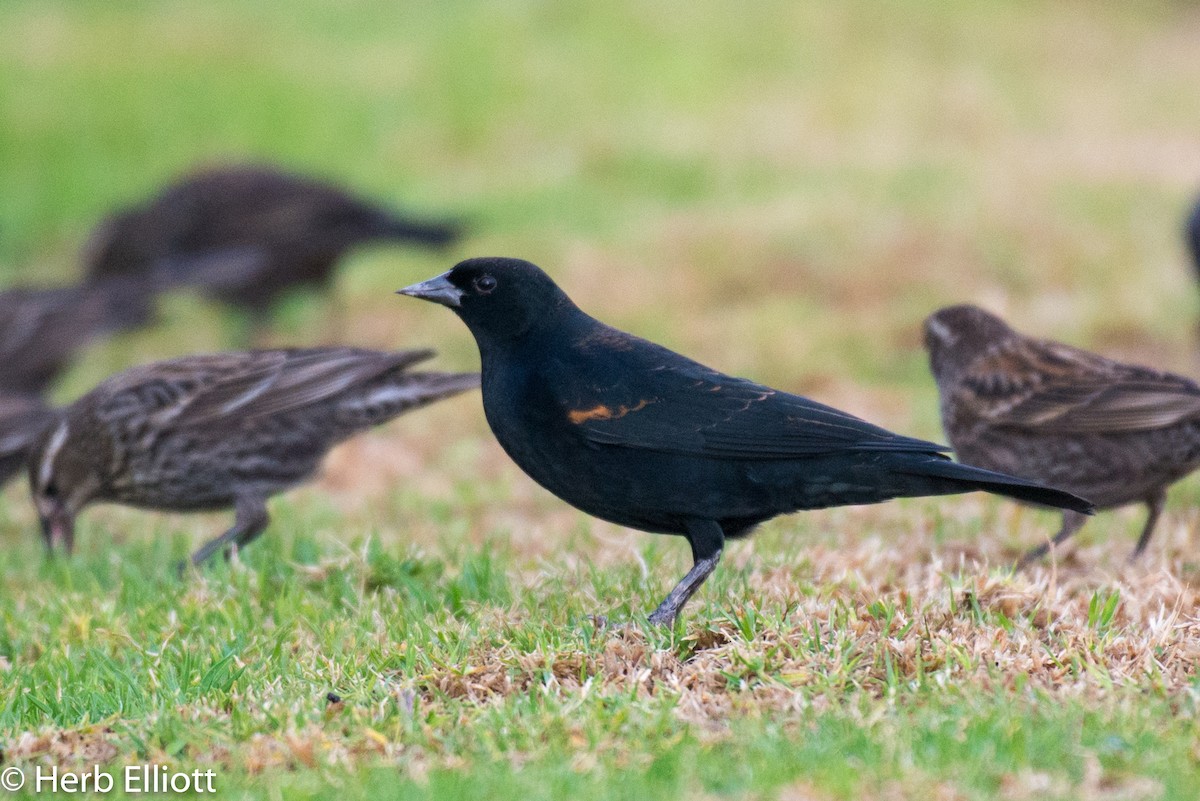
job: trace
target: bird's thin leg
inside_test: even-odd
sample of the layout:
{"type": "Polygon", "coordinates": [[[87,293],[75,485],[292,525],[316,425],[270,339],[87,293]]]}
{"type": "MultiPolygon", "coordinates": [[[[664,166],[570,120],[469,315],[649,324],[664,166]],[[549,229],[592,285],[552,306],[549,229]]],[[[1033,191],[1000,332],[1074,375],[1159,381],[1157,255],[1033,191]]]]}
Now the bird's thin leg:
{"type": "Polygon", "coordinates": [[[1165,504],[1165,491],[1161,491],[1146,500],[1148,515],[1143,530],[1133,552],[1127,561],[1131,562],[1137,560],[1146,548],[1165,504]]]}
{"type": "Polygon", "coordinates": [[[1060,545],[1081,528],[1087,520],[1087,516],[1077,512],[1067,510],[1063,511],[1063,522],[1061,528],[1051,541],[1042,544],[1028,551],[1018,562],[1018,568],[1023,568],[1042,557],[1054,546],[1060,545]]]}
{"type": "Polygon", "coordinates": [[[200,565],[218,551],[223,550],[227,559],[230,553],[228,546],[233,545],[241,548],[257,537],[267,526],[269,519],[263,498],[252,498],[239,498],[236,505],[236,515],[234,525],[220,536],[204,544],[191,556],[191,561],[194,566],[200,565]]]}
{"type": "Polygon", "coordinates": [[[720,560],[724,543],[724,534],[719,524],[711,519],[688,524],[688,538],[693,550],[694,565],[649,617],[649,623],[656,625],[672,625],[684,605],[715,569],[720,560]]]}

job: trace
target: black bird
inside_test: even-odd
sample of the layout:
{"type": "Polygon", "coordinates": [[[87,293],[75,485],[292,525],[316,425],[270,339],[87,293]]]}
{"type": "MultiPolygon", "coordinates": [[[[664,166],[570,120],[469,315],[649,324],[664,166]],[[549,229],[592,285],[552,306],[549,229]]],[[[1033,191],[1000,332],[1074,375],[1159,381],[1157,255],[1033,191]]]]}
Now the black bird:
{"type": "Polygon", "coordinates": [[[72,550],[76,515],[92,501],[182,512],[235,508],[237,517],[233,527],[195,552],[191,562],[198,565],[219,550],[247,545],[267,526],[266,498],[310,479],[327,451],[341,441],[404,412],[477,386],[479,374],[409,372],[409,367],[434,355],[427,350],[388,353],[343,347],[252,351],[189,356],[132,368],[112,377],[65,409],[60,422],[44,431],[28,458],[30,481],[48,550],[60,543],[72,550]]]}
{"type": "Polygon", "coordinates": [[[526,261],[504,258],[479,258],[462,262],[447,273],[399,292],[447,305],[461,317],[476,338],[482,359],[484,408],[489,424],[503,448],[534,480],[569,503],[601,519],[645,531],[684,536],[690,543],[695,564],[650,617],[652,624],[668,624],[717,565],[726,539],[745,536],[758,524],[783,513],[834,506],[873,503],[892,498],[983,490],[1088,513],[1090,503],[1029,481],[951,462],[938,445],[894,434],[836,409],[743,379],[727,376],[657,345],[602,324],[581,311],[543,271],[526,261]]]}
{"type": "Polygon", "coordinates": [[[14,288],[0,292],[0,375],[0,392],[36,394],[46,391],[57,377],[70,366],[77,352],[85,346],[106,336],[140,327],[151,320],[153,299],[159,287],[155,281],[136,281],[118,278],[85,285],[47,288],[14,288]]]}
{"type": "MultiPolygon", "coordinates": [[[[1061,343],[1027,337],[1013,330],[1001,319],[975,306],[959,305],[941,309],[925,321],[925,341],[940,394],[943,426],[960,460],[1048,483],[1091,499],[1100,510],[1140,502],[1148,506],[1148,517],[1131,559],[1144,552],[1163,508],[1167,487],[1200,466],[1200,386],[1186,378],[1150,368],[1120,363],[1061,343]]],[[[1082,515],[1068,509],[1052,544],[1063,543],[1087,521],[1082,515]]],[[[1051,547],[1050,541],[1026,553],[1021,565],[1042,557],[1051,547]]]]}
{"type": "Polygon", "coordinates": [[[24,467],[29,450],[42,432],[58,418],[58,413],[37,396],[0,392],[0,486],[6,483],[24,467]]]}
{"type": "Polygon", "coordinates": [[[143,205],[120,211],[101,223],[85,250],[86,274],[93,279],[117,276],[142,276],[161,270],[176,273],[182,282],[191,271],[209,269],[214,263],[227,264],[241,279],[232,282],[227,275],[209,291],[216,298],[248,311],[261,325],[273,301],[288,289],[303,286],[325,289],[340,258],[354,246],[371,241],[394,240],[444,247],[460,236],[460,226],[455,222],[411,219],[354,196],[329,183],[264,166],[226,166],[203,170],[186,176],[143,205]]]}

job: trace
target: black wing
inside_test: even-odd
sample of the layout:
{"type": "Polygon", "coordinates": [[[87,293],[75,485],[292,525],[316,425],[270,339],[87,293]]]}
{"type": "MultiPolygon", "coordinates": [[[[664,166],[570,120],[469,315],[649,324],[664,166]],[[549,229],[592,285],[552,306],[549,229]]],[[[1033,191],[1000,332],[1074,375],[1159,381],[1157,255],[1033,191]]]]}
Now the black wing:
{"type": "Polygon", "coordinates": [[[743,379],[725,375],[653,344],[608,328],[604,338],[628,337],[623,347],[605,348],[603,357],[591,360],[590,380],[564,373],[553,379],[567,422],[578,427],[589,441],[600,444],[686,454],[743,459],[785,459],[845,451],[898,451],[932,453],[950,450],[941,445],[898,435],[831,407],[743,379]]]}

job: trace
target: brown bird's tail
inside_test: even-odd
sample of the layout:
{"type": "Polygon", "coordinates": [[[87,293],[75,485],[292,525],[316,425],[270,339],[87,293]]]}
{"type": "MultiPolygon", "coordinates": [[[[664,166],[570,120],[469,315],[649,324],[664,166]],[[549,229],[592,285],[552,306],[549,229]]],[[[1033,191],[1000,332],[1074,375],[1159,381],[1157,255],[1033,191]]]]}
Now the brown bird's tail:
{"type": "Polygon", "coordinates": [[[1067,492],[1049,487],[1034,481],[951,461],[945,458],[932,458],[917,465],[908,465],[904,472],[929,478],[945,480],[960,487],[959,491],[981,490],[1032,504],[1071,510],[1089,515],[1095,513],[1094,505],[1089,501],[1067,492]]]}
{"type": "Polygon", "coordinates": [[[14,476],[25,464],[27,455],[42,431],[60,419],[60,412],[46,405],[39,396],[29,395],[0,393],[0,487],[14,476]]]}
{"type": "Polygon", "coordinates": [[[444,247],[453,243],[463,235],[465,227],[462,221],[450,220],[419,219],[402,216],[381,210],[368,221],[368,234],[381,238],[409,241],[432,247],[444,247]]]}
{"type": "Polygon", "coordinates": [[[413,387],[419,398],[418,403],[427,403],[453,396],[462,392],[478,388],[482,379],[479,373],[414,372],[406,375],[408,385],[413,387]]]}
{"type": "Polygon", "coordinates": [[[349,427],[343,435],[385,422],[404,413],[478,387],[480,383],[480,373],[405,372],[407,364],[396,364],[391,369],[359,387],[357,391],[350,393],[339,402],[335,414],[335,420],[340,424],[349,427]]]}

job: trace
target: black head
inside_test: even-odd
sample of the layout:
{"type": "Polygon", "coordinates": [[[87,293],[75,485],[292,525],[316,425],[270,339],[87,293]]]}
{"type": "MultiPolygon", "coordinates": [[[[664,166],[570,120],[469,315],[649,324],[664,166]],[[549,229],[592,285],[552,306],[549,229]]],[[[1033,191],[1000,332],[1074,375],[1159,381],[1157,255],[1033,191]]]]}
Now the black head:
{"type": "Polygon", "coordinates": [[[929,316],[924,323],[924,342],[930,357],[931,369],[938,383],[951,382],[977,358],[997,344],[1017,335],[1001,318],[976,306],[963,304],[944,308],[929,316]]]}
{"type": "Polygon", "coordinates": [[[432,279],[401,289],[399,293],[439,303],[450,308],[463,319],[481,346],[520,338],[538,329],[555,325],[562,314],[577,311],[573,303],[545,272],[532,263],[518,259],[498,257],[483,257],[462,261],[449,271],[432,279]]]}

